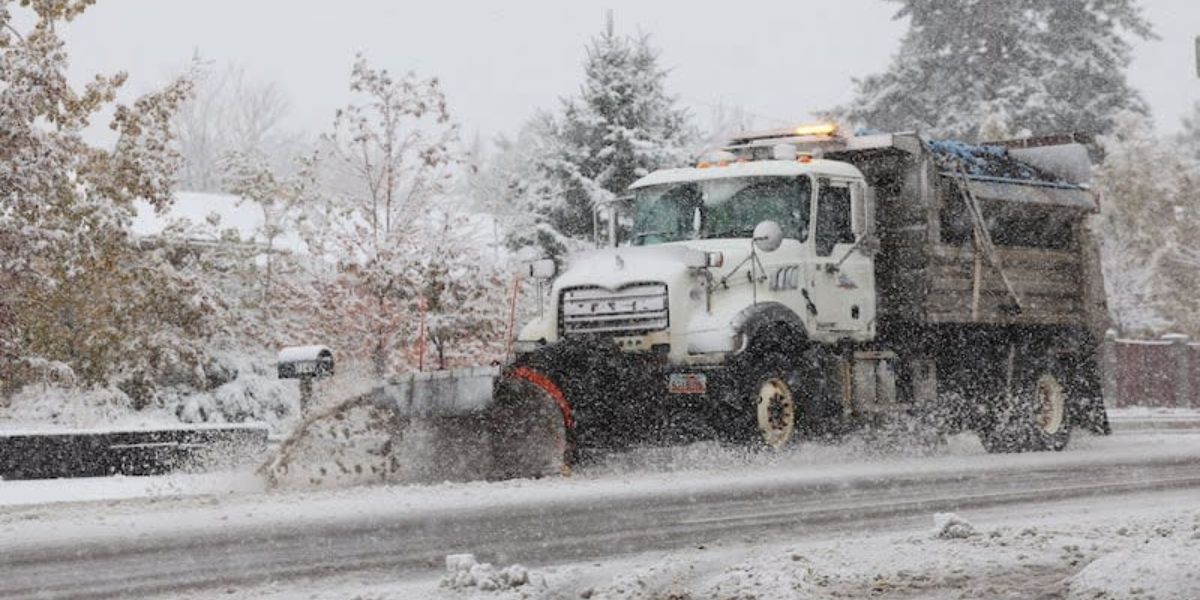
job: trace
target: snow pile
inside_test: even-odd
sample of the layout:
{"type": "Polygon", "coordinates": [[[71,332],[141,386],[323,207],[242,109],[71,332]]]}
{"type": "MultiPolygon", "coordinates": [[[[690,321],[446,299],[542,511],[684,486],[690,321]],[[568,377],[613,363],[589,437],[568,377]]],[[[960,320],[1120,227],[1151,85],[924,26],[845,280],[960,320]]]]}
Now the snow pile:
{"type": "Polygon", "coordinates": [[[208,391],[198,391],[186,389],[169,389],[163,391],[160,401],[165,409],[178,417],[179,421],[189,423],[264,422],[276,433],[290,430],[299,412],[299,385],[294,381],[278,379],[275,372],[275,359],[268,352],[246,353],[223,352],[216,356],[220,369],[227,373],[228,380],[208,391]]]}
{"type": "Polygon", "coordinates": [[[205,370],[211,390],[197,390],[185,384],[158,388],[149,404],[141,407],[124,391],[113,386],[92,388],[46,383],[26,386],[9,398],[6,406],[0,403],[0,428],[42,430],[52,429],[137,428],[175,426],[181,423],[230,423],[263,422],[276,432],[289,430],[298,413],[299,391],[295,382],[275,379],[273,357],[265,354],[223,352],[215,355],[216,361],[205,370]]]}
{"type": "Polygon", "coordinates": [[[976,531],[973,525],[968,521],[953,513],[935,513],[934,518],[935,529],[934,537],[941,539],[965,539],[976,535],[976,531]]]}
{"type": "Polygon", "coordinates": [[[1070,580],[1070,599],[1075,600],[1113,600],[1129,598],[1152,598],[1156,600],[1194,600],[1200,597],[1200,544],[1195,537],[1189,541],[1169,538],[1152,540],[1131,549],[1111,552],[1095,560],[1070,580]]]}
{"type": "Polygon", "coordinates": [[[446,556],[446,566],[447,574],[440,580],[440,587],[452,590],[464,590],[472,588],[482,591],[500,591],[523,587],[531,584],[530,572],[524,567],[518,564],[498,570],[489,563],[479,563],[473,554],[454,554],[446,556]]]}
{"type": "Polygon", "coordinates": [[[87,389],[75,387],[62,387],[51,384],[37,384],[24,387],[8,399],[8,406],[0,411],[0,428],[29,430],[88,429],[102,427],[145,427],[169,425],[177,425],[178,421],[169,411],[153,408],[137,411],[128,395],[114,387],[87,389]]]}
{"type": "Polygon", "coordinates": [[[802,554],[792,551],[788,551],[767,561],[750,560],[728,569],[707,585],[703,598],[726,598],[768,600],[784,600],[815,596],[814,591],[818,584],[814,582],[814,571],[811,562],[802,554]]]}
{"type": "MultiPolygon", "coordinates": [[[[673,554],[654,564],[634,569],[629,573],[616,577],[611,583],[585,588],[578,593],[579,597],[589,600],[733,599],[742,600],[787,600],[798,598],[823,597],[819,592],[822,583],[810,560],[804,555],[792,550],[772,553],[754,552],[751,557],[730,566],[725,561],[730,557],[721,551],[687,560],[673,554]]],[[[560,597],[548,593],[547,598],[560,597]]]]}

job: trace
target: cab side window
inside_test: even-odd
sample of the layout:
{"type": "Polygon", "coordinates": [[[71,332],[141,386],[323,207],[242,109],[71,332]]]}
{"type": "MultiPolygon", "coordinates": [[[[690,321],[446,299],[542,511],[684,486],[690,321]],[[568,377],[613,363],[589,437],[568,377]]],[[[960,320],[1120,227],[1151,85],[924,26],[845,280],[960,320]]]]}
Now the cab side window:
{"type": "Polygon", "coordinates": [[[848,185],[833,185],[829,180],[820,179],[820,193],[817,206],[815,240],[815,248],[817,256],[831,256],[835,244],[851,244],[855,242],[852,224],[852,213],[850,189],[848,185]]]}

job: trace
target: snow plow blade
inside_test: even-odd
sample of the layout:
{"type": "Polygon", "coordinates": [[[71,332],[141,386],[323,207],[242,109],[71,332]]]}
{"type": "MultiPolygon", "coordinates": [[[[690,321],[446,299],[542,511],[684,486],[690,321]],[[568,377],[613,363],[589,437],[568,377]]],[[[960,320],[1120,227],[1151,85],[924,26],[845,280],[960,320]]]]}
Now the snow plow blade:
{"type": "Polygon", "coordinates": [[[498,367],[477,368],[415,373],[392,379],[386,385],[376,388],[371,394],[372,400],[380,406],[388,409],[405,418],[462,417],[484,413],[497,402],[494,391],[503,371],[498,367]]]}
{"type": "Polygon", "coordinates": [[[568,473],[570,460],[570,431],[573,424],[569,407],[561,391],[548,377],[527,367],[489,367],[418,373],[393,379],[370,394],[372,403],[391,412],[399,418],[424,423],[434,431],[434,444],[445,452],[476,457],[471,469],[476,475],[491,479],[555,475],[568,473]]]}
{"type": "Polygon", "coordinates": [[[309,414],[258,471],[273,485],[339,485],[371,481],[412,481],[435,482],[450,480],[505,479],[565,474],[571,457],[571,414],[563,395],[550,378],[528,367],[504,367],[463,369],[405,375],[309,414]]]}

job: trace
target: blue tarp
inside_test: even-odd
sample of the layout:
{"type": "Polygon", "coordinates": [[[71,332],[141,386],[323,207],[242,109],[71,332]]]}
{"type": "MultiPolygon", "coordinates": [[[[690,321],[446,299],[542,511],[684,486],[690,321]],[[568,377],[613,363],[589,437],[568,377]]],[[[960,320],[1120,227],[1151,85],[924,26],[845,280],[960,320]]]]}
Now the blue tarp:
{"type": "Polygon", "coordinates": [[[968,144],[964,142],[948,140],[933,140],[922,138],[923,143],[932,154],[941,171],[958,174],[961,166],[968,176],[972,177],[1056,185],[1071,185],[1070,183],[1017,160],[1010,155],[1007,148],[1001,146],[968,144]]]}

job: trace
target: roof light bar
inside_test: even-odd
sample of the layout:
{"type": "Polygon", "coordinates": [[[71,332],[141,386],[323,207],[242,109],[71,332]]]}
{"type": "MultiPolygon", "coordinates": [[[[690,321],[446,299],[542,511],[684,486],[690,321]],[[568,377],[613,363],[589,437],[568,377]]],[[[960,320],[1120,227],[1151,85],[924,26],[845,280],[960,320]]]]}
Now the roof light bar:
{"type": "Polygon", "coordinates": [[[793,133],[798,136],[831,136],[836,134],[838,129],[837,125],[833,123],[817,123],[797,126],[793,133]]]}

